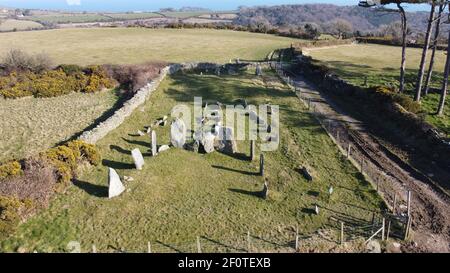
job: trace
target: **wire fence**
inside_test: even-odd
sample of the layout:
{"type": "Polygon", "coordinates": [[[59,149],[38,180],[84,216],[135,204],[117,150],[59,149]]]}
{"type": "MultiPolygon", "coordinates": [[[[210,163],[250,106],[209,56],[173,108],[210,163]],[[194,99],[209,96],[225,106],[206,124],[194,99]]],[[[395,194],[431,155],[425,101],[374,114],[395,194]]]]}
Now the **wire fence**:
{"type": "Polygon", "coordinates": [[[366,142],[357,131],[351,128],[348,123],[324,111],[323,106],[323,101],[314,97],[308,93],[303,93],[297,82],[291,77],[295,75],[290,72],[285,70],[282,63],[272,63],[271,65],[275,70],[279,76],[296,94],[308,110],[320,124],[340,150],[345,158],[351,162],[361,173],[383,199],[387,208],[383,216],[389,220],[387,224],[389,227],[387,237],[392,236],[402,238],[407,238],[410,224],[410,193],[404,189],[398,179],[384,171],[382,163],[377,156],[379,152],[366,142]]]}

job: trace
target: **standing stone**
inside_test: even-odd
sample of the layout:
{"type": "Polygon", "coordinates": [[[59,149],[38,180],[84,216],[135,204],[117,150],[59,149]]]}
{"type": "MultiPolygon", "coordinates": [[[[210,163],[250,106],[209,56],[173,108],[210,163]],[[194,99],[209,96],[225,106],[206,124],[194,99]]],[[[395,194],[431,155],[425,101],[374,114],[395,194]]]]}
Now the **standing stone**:
{"type": "Polygon", "coordinates": [[[261,197],[264,199],[267,199],[269,191],[268,186],[268,185],[267,181],[265,181],[263,189],[261,193],[261,197]]]}
{"type": "Polygon", "coordinates": [[[250,157],[251,161],[254,161],[255,159],[255,141],[253,140],[251,140],[250,145],[250,157]]]}
{"type": "Polygon", "coordinates": [[[144,134],[141,130],[138,130],[137,133],[139,136],[145,136],[145,132],[144,134]]]}
{"type": "Polygon", "coordinates": [[[320,210],[318,206],[316,204],[315,206],[315,210],[314,210],[316,215],[319,215],[320,210]]]}
{"type": "Polygon", "coordinates": [[[265,155],[261,154],[260,159],[260,175],[264,177],[264,156],[265,155]]]}
{"type": "Polygon", "coordinates": [[[108,183],[109,187],[108,192],[108,198],[112,198],[120,195],[125,189],[125,188],[122,183],[119,176],[115,170],[111,168],[109,168],[108,183]]]}
{"type": "Polygon", "coordinates": [[[142,154],[138,148],[135,149],[131,151],[132,157],[133,159],[137,170],[142,170],[142,168],[145,162],[142,154]]]}
{"type": "Polygon", "coordinates": [[[186,126],[182,119],[177,118],[173,123],[172,121],[171,130],[171,141],[172,145],[176,148],[183,148],[186,142],[186,126]]]}
{"type": "Polygon", "coordinates": [[[334,190],[332,186],[330,186],[329,191],[329,195],[331,196],[333,194],[334,190]]]}
{"type": "Polygon", "coordinates": [[[218,125],[215,127],[215,131],[217,131],[216,139],[216,143],[218,143],[214,146],[217,146],[218,150],[229,154],[234,154],[238,152],[237,148],[237,144],[234,138],[234,135],[233,128],[229,127],[225,127],[218,125]]]}
{"type": "Polygon", "coordinates": [[[211,153],[215,151],[214,147],[215,135],[210,132],[206,132],[208,133],[204,133],[202,138],[201,143],[202,144],[204,149],[206,153],[211,153]]]}
{"type": "Polygon", "coordinates": [[[256,67],[256,76],[262,76],[262,69],[260,64],[259,63],[256,67]]]}
{"type": "Polygon", "coordinates": [[[152,156],[156,156],[157,154],[157,142],[156,133],[153,129],[151,136],[152,152],[152,156]]]}

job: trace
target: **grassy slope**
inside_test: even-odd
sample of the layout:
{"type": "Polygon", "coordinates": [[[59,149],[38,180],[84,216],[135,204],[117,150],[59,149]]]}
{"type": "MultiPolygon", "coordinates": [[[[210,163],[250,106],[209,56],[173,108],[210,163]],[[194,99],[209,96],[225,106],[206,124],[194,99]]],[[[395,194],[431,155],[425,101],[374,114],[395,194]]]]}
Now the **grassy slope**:
{"type": "MultiPolygon", "coordinates": [[[[350,46],[344,46],[320,49],[309,50],[309,54],[314,58],[323,61],[345,79],[357,85],[363,85],[365,76],[367,76],[369,86],[382,85],[388,83],[398,86],[399,69],[401,57],[401,47],[377,45],[352,45],[350,46]]],[[[422,100],[423,109],[428,113],[426,119],[440,129],[450,135],[450,97],[447,101],[447,107],[444,117],[438,117],[434,114],[436,111],[439,98],[439,94],[430,94],[422,100]]],[[[421,56],[421,49],[409,48],[407,51],[407,73],[406,77],[407,83],[406,88],[412,94],[416,79],[421,56]]],[[[439,88],[442,81],[442,76],[446,58],[443,51],[439,51],[436,56],[435,61],[435,71],[433,79],[433,87],[439,88]]]]}
{"type": "Polygon", "coordinates": [[[9,118],[0,118],[0,162],[13,157],[20,158],[31,155],[43,150],[71,137],[89,126],[104,113],[113,106],[117,99],[114,91],[106,91],[94,94],[87,94],[75,93],[54,98],[28,98],[9,100],[0,99],[0,116],[9,118]]]}
{"type": "Polygon", "coordinates": [[[277,48],[288,47],[295,39],[286,38],[268,35],[243,32],[207,30],[192,29],[188,30],[123,28],[101,28],[97,29],[67,29],[29,32],[23,33],[5,33],[0,35],[0,56],[12,48],[20,48],[28,52],[44,52],[53,57],[56,63],[72,63],[84,65],[89,64],[112,63],[140,63],[153,60],[163,60],[172,62],[193,61],[204,61],[227,62],[230,58],[253,59],[264,59],[269,52],[277,48]]]}
{"type": "Polygon", "coordinates": [[[36,28],[40,28],[43,26],[42,25],[36,22],[30,21],[20,20],[8,19],[0,23],[0,31],[6,31],[21,30],[26,30],[36,28]]]}
{"type": "MultiPolygon", "coordinates": [[[[127,121],[97,144],[103,155],[103,165],[89,171],[79,178],[78,187],[72,186],[66,194],[57,198],[49,209],[21,226],[15,236],[1,244],[3,251],[14,251],[19,245],[28,250],[49,251],[64,251],[68,242],[74,240],[81,242],[82,251],[90,251],[92,243],[101,251],[113,251],[122,248],[128,251],[146,251],[147,241],[151,241],[153,252],[180,251],[195,251],[195,236],[203,236],[220,243],[214,243],[202,237],[203,251],[225,251],[221,244],[228,245],[228,251],[239,251],[246,246],[245,234],[250,231],[252,235],[260,236],[265,240],[252,238],[252,242],[260,250],[278,248],[273,243],[285,243],[292,240],[296,224],[301,233],[307,234],[326,224],[329,216],[370,220],[371,211],[380,208],[381,201],[353,166],[344,159],[322,129],[300,104],[294,94],[279,83],[273,75],[265,76],[263,81],[254,79],[253,74],[217,77],[212,75],[179,74],[165,80],[157,91],[141,110],[137,110],[127,121]],[[132,135],[156,119],[170,112],[171,108],[178,103],[192,104],[193,96],[201,96],[205,99],[218,99],[225,104],[245,96],[251,104],[259,104],[268,101],[281,106],[281,143],[278,151],[266,153],[266,172],[270,187],[270,200],[263,200],[254,196],[262,187],[263,179],[258,175],[258,162],[249,162],[244,155],[230,156],[218,153],[203,155],[177,149],[172,149],[153,158],[148,156],[149,137],[137,137],[132,135]],[[120,175],[132,176],[136,181],[127,183],[128,191],[118,198],[110,200],[104,198],[107,188],[107,165],[116,168],[120,175]],[[129,151],[138,147],[144,153],[146,164],[141,172],[134,170],[129,151]],[[317,173],[315,182],[309,183],[293,169],[307,163],[317,173]],[[319,216],[310,214],[315,203],[323,207],[319,216]],[[335,192],[330,201],[327,192],[330,185],[334,185],[335,192]]],[[[169,140],[169,128],[157,128],[158,144],[167,144],[169,140]]],[[[249,154],[249,142],[239,142],[240,153],[249,154]]]]}

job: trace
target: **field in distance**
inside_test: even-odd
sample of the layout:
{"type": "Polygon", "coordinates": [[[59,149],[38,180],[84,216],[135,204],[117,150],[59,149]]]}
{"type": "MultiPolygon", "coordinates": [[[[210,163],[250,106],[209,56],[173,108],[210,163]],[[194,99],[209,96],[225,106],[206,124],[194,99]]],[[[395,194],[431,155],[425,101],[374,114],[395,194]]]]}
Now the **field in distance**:
{"type": "Polygon", "coordinates": [[[44,27],[39,23],[33,21],[21,20],[9,19],[5,19],[7,20],[0,20],[0,32],[5,31],[13,31],[17,30],[18,31],[23,30],[36,29],[44,27]]]}
{"type": "Polygon", "coordinates": [[[285,48],[300,40],[296,39],[255,33],[221,30],[197,29],[154,29],[132,28],[94,28],[90,29],[65,29],[1,34],[0,45],[0,56],[13,48],[18,48],[30,53],[46,53],[52,57],[56,63],[77,64],[82,65],[111,63],[115,64],[140,63],[147,61],[164,61],[175,62],[198,61],[227,62],[232,58],[239,58],[243,60],[262,60],[272,51],[279,48],[285,48]]]}
{"type": "MultiPolygon", "coordinates": [[[[349,45],[325,48],[309,49],[305,51],[315,59],[322,61],[344,79],[354,84],[362,86],[367,76],[367,86],[376,86],[390,84],[397,87],[400,69],[401,53],[401,47],[378,45],[369,44],[365,45],[359,45],[349,45]]],[[[423,97],[422,103],[422,107],[427,113],[426,120],[434,125],[450,137],[450,97],[447,97],[447,106],[443,117],[434,116],[439,100],[439,94],[433,93],[423,97]]],[[[418,48],[407,48],[407,54],[406,77],[406,92],[412,96],[417,76],[422,50],[418,48]]],[[[436,88],[440,88],[442,84],[442,78],[446,57],[443,51],[437,51],[435,59],[432,87],[436,88]]]]}

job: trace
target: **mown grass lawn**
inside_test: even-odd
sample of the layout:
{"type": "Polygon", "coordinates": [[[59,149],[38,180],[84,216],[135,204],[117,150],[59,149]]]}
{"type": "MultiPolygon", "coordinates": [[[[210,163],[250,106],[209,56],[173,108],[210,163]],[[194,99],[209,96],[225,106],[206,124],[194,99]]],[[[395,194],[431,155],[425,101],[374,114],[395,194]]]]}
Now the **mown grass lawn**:
{"type": "Polygon", "coordinates": [[[279,48],[289,47],[296,39],[253,33],[222,30],[196,29],[156,29],[134,28],[91,28],[87,29],[64,29],[14,33],[6,33],[0,34],[0,56],[14,48],[18,48],[30,53],[46,53],[54,59],[55,64],[77,64],[81,65],[110,63],[117,64],[142,63],[148,61],[162,61],[175,62],[198,61],[228,62],[230,59],[239,58],[243,60],[262,60],[272,51],[279,48]]]}
{"type": "MultiPolygon", "coordinates": [[[[308,54],[315,59],[322,61],[344,79],[356,85],[363,86],[367,77],[367,86],[389,85],[399,87],[398,79],[400,71],[401,51],[401,47],[368,44],[364,45],[360,45],[340,46],[320,49],[314,49],[308,50],[308,54]]],[[[448,97],[444,117],[439,117],[435,115],[439,99],[439,94],[432,93],[427,96],[423,97],[422,103],[423,109],[427,114],[426,119],[428,121],[445,133],[450,137],[450,98],[448,97]]],[[[417,48],[408,48],[407,55],[406,92],[413,96],[422,50],[417,48]]],[[[435,67],[432,79],[432,87],[440,88],[442,84],[443,73],[446,57],[443,51],[438,51],[435,58],[435,67]]],[[[428,62],[431,54],[431,51],[428,56],[428,62]]]]}
{"type": "MultiPolygon", "coordinates": [[[[81,251],[91,251],[91,245],[95,244],[98,251],[146,251],[148,240],[152,243],[152,252],[196,251],[196,238],[201,235],[202,251],[246,251],[246,233],[250,232],[255,251],[273,251],[292,241],[297,225],[301,234],[309,234],[329,224],[329,216],[361,223],[371,220],[371,213],[383,207],[381,199],[353,166],[345,160],[336,147],[315,120],[299,102],[296,96],[267,71],[263,79],[256,79],[253,71],[237,76],[200,75],[196,73],[178,74],[166,79],[143,107],[134,112],[120,127],[110,133],[97,144],[103,156],[103,165],[85,171],[64,195],[60,195],[52,204],[50,208],[22,225],[13,237],[1,243],[2,251],[15,251],[20,247],[28,251],[67,251],[67,244],[71,241],[81,242],[81,251]],[[229,104],[238,98],[246,98],[248,102],[256,105],[269,102],[280,106],[281,142],[278,151],[265,153],[266,161],[266,177],[269,183],[269,200],[264,200],[256,196],[263,186],[263,178],[258,175],[260,163],[248,161],[249,141],[238,141],[239,154],[228,155],[217,152],[210,154],[197,154],[190,151],[173,148],[154,157],[149,156],[150,140],[148,136],[136,136],[137,130],[142,130],[156,119],[168,114],[174,105],[182,103],[192,106],[195,95],[229,104]],[[130,175],[135,181],[126,183],[127,191],[117,198],[110,200],[105,197],[107,193],[107,167],[114,167],[121,177],[130,175]],[[130,153],[133,148],[138,148],[144,153],[146,165],[142,171],[135,170],[130,153]],[[294,169],[306,165],[313,169],[315,174],[314,182],[308,182],[294,169]],[[320,215],[314,215],[313,210],[315,203],[321,207],[320,215]],[[329,199],[328,190],[332,184],[335,190],[329,199]]],[[[169,144],[169,126],[157,128],[158,145],[169,144]]]]}

